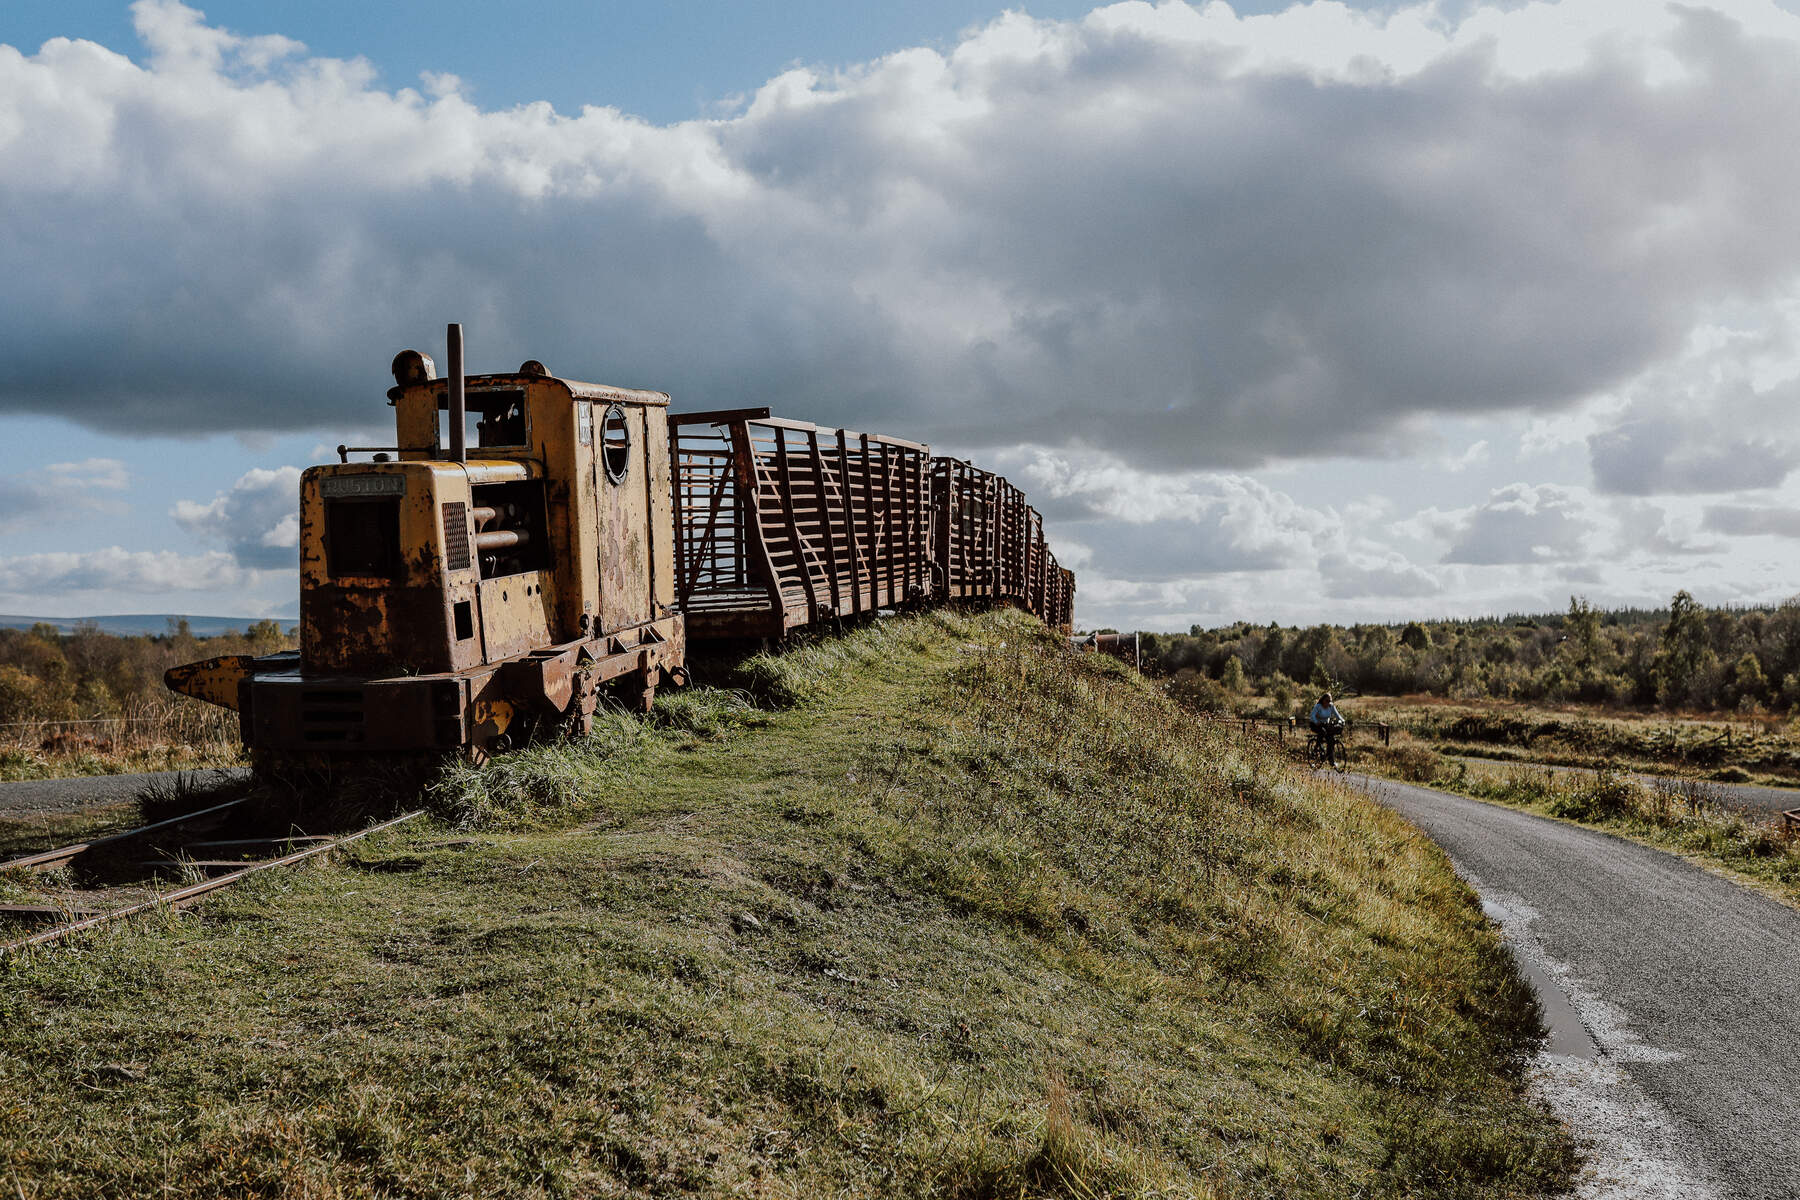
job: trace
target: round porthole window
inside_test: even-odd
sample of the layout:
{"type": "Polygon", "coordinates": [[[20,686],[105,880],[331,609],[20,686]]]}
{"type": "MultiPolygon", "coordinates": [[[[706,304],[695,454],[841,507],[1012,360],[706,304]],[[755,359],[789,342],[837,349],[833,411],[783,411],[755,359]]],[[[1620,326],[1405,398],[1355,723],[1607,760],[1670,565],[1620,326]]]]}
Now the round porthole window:
{"type": "Polygon", "coordinates": [[[602,428],[602,451],[604,468],[609,482],[616,484],[621,482],[626,476],[630,461],[630,432],[625,413],[621,406],[614,404],[607,409],[602,428]]]}

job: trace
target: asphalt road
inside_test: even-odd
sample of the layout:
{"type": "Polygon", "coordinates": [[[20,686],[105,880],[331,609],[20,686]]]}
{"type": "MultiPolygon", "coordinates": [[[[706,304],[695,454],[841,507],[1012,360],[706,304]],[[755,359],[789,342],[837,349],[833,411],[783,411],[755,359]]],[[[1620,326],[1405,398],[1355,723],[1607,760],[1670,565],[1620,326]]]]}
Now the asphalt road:
{"type": "MultiPolygon", "coordinates": [[[[1690,781],[1676,777],[1630,772],[1634,777],[1652,785],[1660,783],[1679,787],[1697,782],[1704,795],[1715,796],[1725,805],[1764,813],[1777,813],[1800,808],[1800,789],[1748,784],[1737,784],[1711,780],[1690,781]]],[[[1565,773],[1595,774],[1591,768],[1552,766],[1542,764],[1456,755],[1445,755],[1452,760],[1498,768],[1517,767],[1565,773]]]]}
{"type": "Polygon", "coordinates": [[[248,771],[242,767],[185,772],[163,772],[21,781],[0,783],[0,819],[46,814],[70,814],[113,807],[135,801],[149,787],[172,788],[181,777],[188,776],[200,783],[214,783],[248,776],[248,771]]]}
{"type": "MultiPolygon", "coordinates": [[[[1659,1113],[1637,1120],[1640,1125],[1665,1116],[1671,1152],[1719,1197],[1789,1200],[1800,1196],[1800,913],[1658,850],[1521,812],[1415,786],[1364,778],[1364,786],[1435,839],[1482,896],[1513,917],[1509,936],[1525,928],[1532,954],[1566,992],[1600,1052],[1659,1113]]],[[[1621,1191],[1619,1195],[1692,1194],[1677,1190],[1621,1191]]]]}

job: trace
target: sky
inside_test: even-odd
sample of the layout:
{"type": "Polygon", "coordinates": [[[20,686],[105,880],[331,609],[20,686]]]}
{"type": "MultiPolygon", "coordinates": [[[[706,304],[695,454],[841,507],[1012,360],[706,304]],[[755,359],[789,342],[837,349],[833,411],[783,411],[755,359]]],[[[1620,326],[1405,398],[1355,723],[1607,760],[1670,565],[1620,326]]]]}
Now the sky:
{"type": "Polygon", "coordinates": [[[132,612],[293,615],[298,470],[388,434],[387,363],[404,346],[440,354],[445,322],[465,324],[472,373],[539,359],[567,377],[670,391],[678,409],[768,405],[784,416],[920,439],[1008,475],[1035,500],[1058,558],[1077,571],[1077,623],[1153,630],[1271,619],[1287,624],[1561,610],[1575,594],[1602,606],[1658,606],[1683,587],[1708,604],[1778,603],[1800,591],[1800,434],[1792,412],[1800,380],[1800,15],[1776,0],[1036,5],[1010,10],[959,0],[900,5],[350,3],[0,1],[0,352],[0,612],[55,616],[132,612]]]}

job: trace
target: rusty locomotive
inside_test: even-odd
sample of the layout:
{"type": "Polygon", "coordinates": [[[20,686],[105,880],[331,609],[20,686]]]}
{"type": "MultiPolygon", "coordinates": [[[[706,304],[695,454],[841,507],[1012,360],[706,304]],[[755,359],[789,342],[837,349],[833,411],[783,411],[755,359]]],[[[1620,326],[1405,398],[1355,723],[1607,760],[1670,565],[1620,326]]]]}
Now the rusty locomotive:
{"type": "Polygon", "coordinates": [[[688,643],[784,639],[795,631],[935,601],[1018,605],[1067,632],[1075,582],[1046,547],[1039,515],[1006,479],[908,441],[775,418],[764,407],[669,415],[667,394],[563,380],[532,360],[512,374],[465,377],[460,326],[450,326],[446,375],[424,353],[403,350],[393,361],[396,446],[339,448],[340,462],[307,469],[300,485],[300,648],[283,654],[216,658],[170,669],[169,688],[238,711],[243,742],[255,752],[336,758],[373,752],[461,752],[477,759],[549,730],[585,731],[606,691],[647,709],[662,683],[683,684],[688,643]]]}

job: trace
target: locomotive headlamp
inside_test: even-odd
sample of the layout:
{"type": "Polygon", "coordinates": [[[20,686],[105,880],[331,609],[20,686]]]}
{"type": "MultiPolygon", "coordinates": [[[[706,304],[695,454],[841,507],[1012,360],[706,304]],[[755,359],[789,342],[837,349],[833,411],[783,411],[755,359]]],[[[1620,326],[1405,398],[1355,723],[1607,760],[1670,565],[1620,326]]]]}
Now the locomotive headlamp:
{"type": "Polygon", "coordinates": [[[390,369],[397,385],[404,387],[427,382],[435,376],[435,363],[430,356],[418,351],[408,349],[400,352],[393,360],[390,369]]]}

